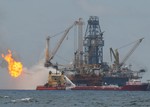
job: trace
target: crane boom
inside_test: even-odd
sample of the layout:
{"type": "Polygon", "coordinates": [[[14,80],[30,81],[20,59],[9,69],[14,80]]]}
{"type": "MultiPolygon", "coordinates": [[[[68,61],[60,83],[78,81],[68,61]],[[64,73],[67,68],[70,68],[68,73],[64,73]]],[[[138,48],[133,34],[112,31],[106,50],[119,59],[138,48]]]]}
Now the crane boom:
{"type": "Polygon", "coordinates": [[[119,65],[119,54],[117,49],[116,48],[115,53],[112,48],[110,48],[110,52],[111,62],[112,60],[112,54],[113,54],[115,61],[116,64],[119,65]]]}
{"type": "Polygon", "coordinates": [[[64,34],[57,44],[55,48],[53,50],[49,58],[49,62],[52,58],[53,59],[54,56],[58,50],[64,39],[67,35],[71,28],[75,25],[76,25],[76,22],[74,22],[73,25],[72,25],[67,29],[66,29],[64,34]]]}
{"type": "Polygon", "coordinates": [[[46,46],[45,58],[45,62],[44,66],[47,67],[54,65],[51,63],[52,58],[53,59],[59,48],[66,36],[72,27],[77,24],[77,21],[75,21],[70,27],[66,29],[62,37],[58,42],[56,46],[51,53],[50,55],[49,52],[49,42],[51,37],[47,37],[46,41],[47,39],[46,46]]]}
{"type": "Polygon", "coordinates": [[[139,39],[135,45],[134,45],[132,49],[131,47],[131,49],[128,53],[124,58],[120,64],[120,67],[124,64],[131,55],[139,45],[142,41],[144,38],[140,38],[142,39],[139,39]]]}
{"type": "Polygon", "coordinates": [[[119,69],[119,64],[120,66],[119,59],[119,54],[117,49],[116,48],[115,53],[112,48],[110,48],[110,52],[111,62],[112,60],[112,54],[113,54],[115,61],[114,62],[117,72],[119,69]]]}

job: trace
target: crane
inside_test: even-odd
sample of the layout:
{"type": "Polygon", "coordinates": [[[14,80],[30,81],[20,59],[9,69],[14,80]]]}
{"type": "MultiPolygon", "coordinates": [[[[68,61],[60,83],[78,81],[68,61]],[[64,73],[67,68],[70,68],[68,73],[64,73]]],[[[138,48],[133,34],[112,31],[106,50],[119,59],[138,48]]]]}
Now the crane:
{"type": "Polygon", "coordinates": [[[119,63],[120,65],[119,60],[119,54],[118,49],[115,49],[115,53],[114,51],[111,47],[110,50],[110,54],[111,60],[112,62],[112,53],[113,55],[115,60],[114,63],[117,70],[119,70],[119,63]]]}
{"type": "Polygon", "coordinates": [[[132,54],[142,41],[144,38],[140,38],[142,39],[139,39],[136,43],[131,49],[128,53],[124,58],[120,64],[119,67],[122,67],[127,60],[132,54]]]}
{"type": "Polygon", "coordinates": [[[50,37],[47,37],[46,41],[47,40],[46,48],[45,59],[46,59],[45,62],[44,66],[47,67],[52,66],[51,60],[53,59],[59,48],[63,41],[67,35],[71,28],[77,24],[77,21],[75,21],[70,27],[66,29],[61,39],[60,39],[55,47],[51,53],[50,55],[49,52],[49,45],[50,37]]]}
{"type": "Polygon", "coordinates": [[[110,53],[111,60],[112,62],[112,53],[115,60],[114,63],[117,71],[118,70],[119,72],[120,69],[128,59],[139,45],[142,41],[144,38],[139,39],[138,42],[137,40],[135,44],[127,54],[120,63],[119,58],[119,53],[117,48],[114,53],[114,51],[111,47],[110,49],[110,53]]]}

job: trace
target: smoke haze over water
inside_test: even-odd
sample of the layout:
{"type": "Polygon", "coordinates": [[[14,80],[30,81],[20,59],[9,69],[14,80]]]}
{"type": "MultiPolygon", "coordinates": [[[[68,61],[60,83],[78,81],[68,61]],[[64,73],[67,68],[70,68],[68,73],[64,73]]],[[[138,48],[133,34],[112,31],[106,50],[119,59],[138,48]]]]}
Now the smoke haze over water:
{"type": "MultiPolygon", "coordinates": [[[[34,66],[29,69],[24,67],[23,69],[23,73],[18,78],[14,78],[9,75],[7,70],[5,69],[7,68],[4,68],[0,69],[0,89],[16,89],[31,90],[35,90],[38,85],[43,85],[48,81],[48,77],[49,71],[52,71],[54,74],[56,71],[56,69],[50,67],[48,68],[44,67],[43,63],[45,62],[41,62],[34,66]]],[[[75,85],[66,77],[65,76],[67,83],[70,83],[70,85],[69,87],[71,87],[75,85]]],[[[57,72],[59,72],[58,70],[57,72]]]]}
{"type": "Polygon", "coordinates": [[[6,68],[0,69],[1,74],[0,75],[0,89],[36,89],[37,84],[38,85],[42,85],[46,83],[48,79],[48,71],[49,73],[48,69],[43,66],[43,65],[38,64],[34,66],[29,69],[25,68],[24,66],[23,71],[23,72],[20,77],[16,78],[11,77],[8,73],[7,69],[6,68]]]}

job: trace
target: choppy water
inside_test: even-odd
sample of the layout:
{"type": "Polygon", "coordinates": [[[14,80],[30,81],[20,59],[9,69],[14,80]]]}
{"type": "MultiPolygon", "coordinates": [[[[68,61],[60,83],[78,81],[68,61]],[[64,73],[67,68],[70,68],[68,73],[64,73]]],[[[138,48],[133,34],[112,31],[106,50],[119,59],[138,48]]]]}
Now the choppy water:
{"type": "Polygon", "coordinates": [[[70,91],[72,90],[66,91],[34,91],[14,90],[0,90],[0,107],[150,107],[150,93],[149,91],[145,92],[139,91],[135,92],[123,91],[70,91]]]}

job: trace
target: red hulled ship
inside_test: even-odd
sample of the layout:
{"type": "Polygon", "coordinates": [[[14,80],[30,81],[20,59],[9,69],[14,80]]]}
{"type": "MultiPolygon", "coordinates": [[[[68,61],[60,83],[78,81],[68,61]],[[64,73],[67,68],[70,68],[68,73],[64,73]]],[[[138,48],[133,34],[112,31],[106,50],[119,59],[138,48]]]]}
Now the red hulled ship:
{"type": "Polygon", "coordinates": [[[141,83],[141,81],[137,80],[130,80],[130,81],[125,84],[127,85],[121,86],[115,85],[111,85],[97,86],[77,86],[71,89],[72,90],[99,90],[114,91],[148,91],[149,89],[149,83],[141,83]]]}

